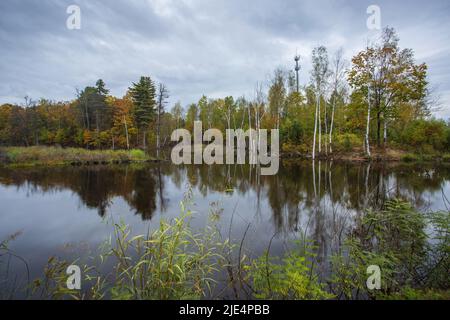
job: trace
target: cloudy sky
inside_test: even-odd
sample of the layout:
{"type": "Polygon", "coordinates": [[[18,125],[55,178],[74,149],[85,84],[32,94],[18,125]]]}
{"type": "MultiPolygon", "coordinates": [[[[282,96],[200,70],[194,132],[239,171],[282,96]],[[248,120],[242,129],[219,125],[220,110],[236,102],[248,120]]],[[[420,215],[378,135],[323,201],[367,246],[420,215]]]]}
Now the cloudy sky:
{"type": "Polygon", "coordinates": [[[93,85],[98,78],[104,79],[112,94],[121,97],[133,81],[137,81],[141,75],[149,75],[168,86],[171,94],[170,104],[180,100],[185,105],[198,100],[202,94],[212,97],[222,97],[227,95],[253,97],[255,83],[265,81],[276,67],[291,68],[296,50],[302,57],[301,83],[305,84],[309,81],[310,53],[316,45],[326,45],[331,53],[342,47],[348,59],[366,45],[369,34],[366,24],[368,6],[374,4],[381,8],[382,25],[395,27],[401,39],[399,46],[415,50],[417,62],[426,62],[429,66],[429,80],[442,102],[441,110],[435,113],[440,117],[450,118],[450,0],[413,1],[395,0],[322,0],[97,0],[0,0],[0,102],[22,102],[25,94],[35,99],[44,97],[56,100],[73,100],[77,88],[93,85]],[[81,10],[81,30],[69,30],[66,26],[68,5],[78,5],[81,10]]]}

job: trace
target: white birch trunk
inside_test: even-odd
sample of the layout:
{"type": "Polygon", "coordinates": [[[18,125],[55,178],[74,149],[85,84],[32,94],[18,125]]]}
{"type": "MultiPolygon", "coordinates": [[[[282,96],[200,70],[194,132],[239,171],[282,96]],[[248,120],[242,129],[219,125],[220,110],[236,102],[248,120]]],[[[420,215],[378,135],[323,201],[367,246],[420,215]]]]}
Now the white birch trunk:
{"type": "Polygon", "coordinates": [[[329,136],[329,145],[330,155],[333,152],[332,147],[332,137],[334,122],[335,111],[336,97],[334,97],[333,100],[332,112],[331,119],[330,129],[329,136]]]}
{"type": "Polygon", "coordinates": [[[321,151],[322,138],[321,140],[322,135],[322,131],[321,114],[320,97],[320,95],[319,94],[318,101],[318,133],[319,131],[318,137],[319,141],[318,146],[318,150],[320,156],[322,149],[321,151]]]}
{"type": "Polygon", "coordinates": [[[368,90],[368,107],[367,122],[365,139],[366,153],[369,157],[371,156],[370,149],[369,139],[370,125],[370,115],[371,111],[370,94],[370,87],[368,90]]]}
{"type": "Polygon", "coordinates": [[[317,129],[318,115],[318,105],[316,102],[315,119],[314,127],[313,144],[312,159],[315,160],[316,142],[317,129]]]}

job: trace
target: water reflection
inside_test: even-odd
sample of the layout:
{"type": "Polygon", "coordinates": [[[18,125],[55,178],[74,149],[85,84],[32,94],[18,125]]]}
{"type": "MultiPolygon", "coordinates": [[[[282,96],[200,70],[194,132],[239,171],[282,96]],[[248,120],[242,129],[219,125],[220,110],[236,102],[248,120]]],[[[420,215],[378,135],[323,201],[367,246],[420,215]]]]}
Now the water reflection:
{"type": "MultiPolygon", "coordinates": [[[[174,166],[168,163],[148,165],[36,168],[0,168],[0,241],[19,231],[21,236],[11,243],[12,249],[30,262],[32,278],[40,277],[49,256],[57,255],[70,260],[77,259],[82,253],[66,252],[65,245],[85,244],[91,248],[96,248],[111,235],[111,226],[101,223],[118,214],[138,233],[144,233],[157,226],[161,217],[171,218],[179,216],[179,202],[190,184],[194,194],[196,217],[193,227],[202,227],[209,216],[211,204],[218,210],[218,222],[223,234],[233,242],[240,242],[245,234],[245,246],[248,255],[258,256],[264,252],[271,242],[271,254],[281,254],[292,239],[302,236],[314,240],[317,251],[319,273],[326,274],[328,265],[326,258],[339,249],[350,229],[367,207],[378,207],[388,198],[402,198],[409,201],[422,210],[433,210],[444,209],[441,193],[450,194],[450,166],[417,165],[407,164],[388,165],[383,163],[284,162],[277,176],[262,176],[258,174],[258,167],[246,165],[200,166],[174,166]]],[[[24,269],[19,260],[10,266],[19,275],[24,269]]]]}
{"type": "Polygon", "coordinates": [[[274,228],[277,232],[298,231],[301,218],[300,213],[314,215],[315,232],[320,233],[325,221],[321,221],[325,212],[339,213],[351,211],[358,214],[368,207],[375,207],[380,204],[388,197],[395,197],[409,200],[417,207],[423,209],[431,205],[428,197],[445,189],[446,184],[450,179],[450,167],[446,166],[434,167],[430,165],[425,166],[403,165],[388,166],[383,164],[353,163],[310,162],[294,163],[284,162],[277,176],[259,176],[257,167],[239,165],[207,166],[175,166],[168,164],[137,166],[116,166],[37,168],[16,169],[0,168],[0,184],[25,189],[28,195],[39,193],[45,194],[65,190],[72,190],[86,207],[95,208],[100,216],[104,217],[113,197],[120,197],[144,220],[151,220],[157,208],[164,213],[170,200],[171,190],[167,190],[166,185],[170,180],[172,188],[185,189],[187,184],[198,190],[202,197],[207,198],[209,193],[234,193],[238,198],[252,192],[256,206],[255,215],[262,211],[261,205],[265,200],[269,204],[274,228]]]}

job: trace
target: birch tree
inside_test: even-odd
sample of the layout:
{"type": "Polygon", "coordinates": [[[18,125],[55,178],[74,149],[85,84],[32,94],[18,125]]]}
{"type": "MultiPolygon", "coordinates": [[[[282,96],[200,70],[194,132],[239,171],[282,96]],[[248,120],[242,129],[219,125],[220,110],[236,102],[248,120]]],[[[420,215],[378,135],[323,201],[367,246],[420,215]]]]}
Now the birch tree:
{"type": "Polygon", "coordinates": [[[376,133],[377,145],[381,147],[381,133],[383,130],[383,137],[384,145],[386,147],[389,123],[397,116],[399,106],[405,103],[414,103],[419,106],[425,106],[424,101],[427,94],[427,83],[426,79],[427,71],[427,66],[424,64],[416,65],[414,61],[414,56],[412,50],[408,49],[400,50],[398,43],[399,40],[395,32],[392,28],[387,28],[383,30],[381,38],[378,43],[372,45],[365,50],[357,54],[352,60],[352,68],[349,74],[349,82],[353,89],[367,92],[369,87],[371,97],[370,104],[376,120],[376,133]]]}
{"type": "Polygon", "coordinates": [[[367,98],[367,102],[368,106],[366,127],[365,142],[365,151],[368,157],[372,156],[371,155],[370,148],[369,136],[370,132],[370,126],[371,108],[371,104],[370,97],[371,99],[370,92],[370,87],[368,87],[367,90],[368,93],[367,98]]]}
{"type": "Polygon", "coordinates": [[[276,129],[280,129],[281,114],[282,114],[284,108],[286,97],[287,92],[285,84],[286,80],[285,73],[282,69],[276,69],[270,86],[268,96],[269,108],[272,118],[275,118],[276,129]]]}
{"type": "Polygon", "coordinates": [[[171,111],[171,113],[176,123],[176,129],[180,128],[182,119],[183,119],[183,109],[181,105],[181,102],[178,101],[174,106],[171,111]]]}
{"type": "Polygon", "coordinates": [[[312,157],[314,161],[316,154],[316,144],[317,130],[319,133],[319,141],[318,145],[319,149],[319,155],[321,152],[321,140],[322,138],[320,100],[326,84],[329,73],[328,67],[329,65],[327,49],[323,45],[314,49],[312,53],[312,57],[313,69],[311,75],[311,81],[314,87],[316,96],[315,121],[314,125],[313,146],[312,157]]]}
{"type": "MultiPolygon", "coordinates": [[[[255,102],[253,103],[255,128],[257,134],[256,141],[256,146],[253,146],[254,150],[256,150],[256,147],[259,146],[260,140],[260,136],[261,122],[264,116],[265,116],[266,108],[266,98],[263,91],[263,87],[262,83],[257,83],[255,93],[255,102]]],[[[254,141],[251,137],[249,141],[254,141]]],[[[251,125],[250,128],[251,130],[251,125]]]]}
{"type": "Polygon", "coordinates": [[[166,101],[169,97],[168,91],[166,86],[164,84],[160,83],[158,87],[157,100],[157,142],[156,140],[157,148],[157,158],[159,158],[160,144],[161,120],[161,115],[164,111],[165,105],[166,105],[166,101]]]}
{"type": "Polygon", "coordinates": [[[329,152],[333,154],[332,142],[333,144],[333,131],[334,127],[335,113],[337,101],[338,96],[344,92],[345,88],[345,84],[346,84],[345,80],[346,68],[347,64],[343,56],[343,50],[339,49],[335,54],[333,58],[332,65],[332,100],[331,120],[329,132],[329,152]]]}

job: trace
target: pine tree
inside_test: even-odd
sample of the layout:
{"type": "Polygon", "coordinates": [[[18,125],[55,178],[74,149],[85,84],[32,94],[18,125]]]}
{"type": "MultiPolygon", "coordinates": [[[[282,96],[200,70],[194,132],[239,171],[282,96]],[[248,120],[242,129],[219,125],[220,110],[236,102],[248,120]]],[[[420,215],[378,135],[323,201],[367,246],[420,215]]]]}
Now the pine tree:
{"type": "Polygon", "coordinates": [[[156,109],[156,92],[154,83],[150,77],[141,77],[139,83],[133,83],[132,87],[129,89],[130,93],[134,106],[133,111],[133,115],[134,119],[139,131],[143,133],[143,148],[146,149],[146,138],[147,132],[149,125],[153,119],[156,109]]]}
{"type": "Polygon", "coordinates": [[[105,88],[107,87],[102,79],[100,79],[96,82],[96,86],[98,94],[105,96],[109,94],[109,90],[105,88]]]}

